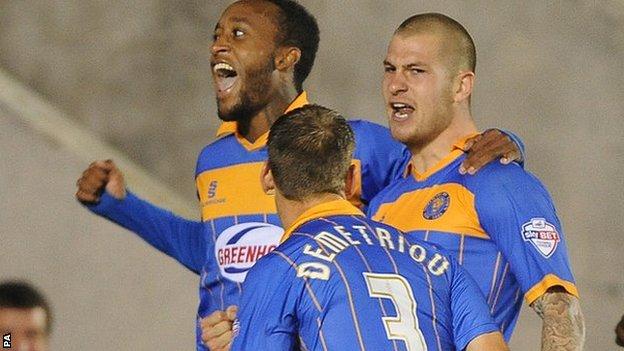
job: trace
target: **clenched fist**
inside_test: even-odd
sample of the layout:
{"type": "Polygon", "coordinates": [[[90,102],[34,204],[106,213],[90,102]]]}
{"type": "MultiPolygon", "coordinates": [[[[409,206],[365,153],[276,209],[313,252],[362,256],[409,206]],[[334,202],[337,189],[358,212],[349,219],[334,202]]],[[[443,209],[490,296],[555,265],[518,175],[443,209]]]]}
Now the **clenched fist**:
{"type": "Polygon", "coordinates": [[[233,337],[232,325],[236,317],[238,306],[231,305],[224,311],[216,311],[201,320],[202,339],[203,343],[213,351],[229,351],[230,349],[233,337]]]}
{"type": "Polygon", "coordinates": [[[104,191],[108,192],[112,196],[117,199],[123,199],[126,195],[125,183],[121,172],[116,166],[112,160],[106,160],[104,161],[95,161],[84,171],[76,183],[78,188],[76,195],[77,200],[86,204],[93,204],[99,202],[101,196],[104,191]]]}

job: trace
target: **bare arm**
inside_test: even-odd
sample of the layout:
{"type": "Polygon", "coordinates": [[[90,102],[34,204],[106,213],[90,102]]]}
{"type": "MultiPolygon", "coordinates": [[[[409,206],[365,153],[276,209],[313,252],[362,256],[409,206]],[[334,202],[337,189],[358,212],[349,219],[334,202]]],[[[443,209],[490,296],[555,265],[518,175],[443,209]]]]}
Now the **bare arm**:
{"type": "Polygon", "coordinates": [[[501,333],[499,332],[494,332],[492,333],[484,334],[472,340],[467,346],[466,351],[509,351],[509,349],[505,342],[501,333]]]}
{"type": "Polygon", "coordinates": [[[562,287],[553,287],[533,302],[531,306],[543,320],[542,337],[542,351],[560,350],[571,351],[582,350],[585,338],[585,324],[579,301],[576,297],[568,293],[562,287]]]}

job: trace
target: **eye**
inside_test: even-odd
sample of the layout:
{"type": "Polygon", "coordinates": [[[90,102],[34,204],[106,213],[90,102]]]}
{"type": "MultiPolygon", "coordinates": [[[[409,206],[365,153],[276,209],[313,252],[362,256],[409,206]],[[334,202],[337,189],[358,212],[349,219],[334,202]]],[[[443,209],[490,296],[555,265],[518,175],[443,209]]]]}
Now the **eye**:
{"type": "Polygon", "coordinates": [[[241,37],[245,34],[242,30],[238,29],[234,29],[232,32],[233,36],[237,38],[241,37]]]}
{"type": "Polygon", "coordinates": [[[411,73],[414,74],[421,74],[425,72],[425,70],[418,68],[414,68],[410,69],[411,73]]]}
{"type": "Polygon", "coordinates": [[[395,67],[386,65],[385,67],[384,65],[384,72],[388,73],[393,72],[396,70],[395,67]]]}

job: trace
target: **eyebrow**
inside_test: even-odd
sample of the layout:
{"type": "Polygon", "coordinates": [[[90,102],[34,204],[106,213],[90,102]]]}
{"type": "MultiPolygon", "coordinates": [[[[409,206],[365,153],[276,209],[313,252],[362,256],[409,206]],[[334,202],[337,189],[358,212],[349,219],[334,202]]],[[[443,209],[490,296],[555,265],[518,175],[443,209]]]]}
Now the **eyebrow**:
{"type": "Polygon", "coordinates": [[[231,22],[241,23],[249,25],[250,23],[247,18],[241,17],[232,17],[231,20],[231,22]]]}
{"type": "Polygon", "coordinates": [[[427,67],[430,65],[420,62],[414,62],[416,63],[411,63],[404,66],[409,69],[411,68],[420,67],[427,67]]]}

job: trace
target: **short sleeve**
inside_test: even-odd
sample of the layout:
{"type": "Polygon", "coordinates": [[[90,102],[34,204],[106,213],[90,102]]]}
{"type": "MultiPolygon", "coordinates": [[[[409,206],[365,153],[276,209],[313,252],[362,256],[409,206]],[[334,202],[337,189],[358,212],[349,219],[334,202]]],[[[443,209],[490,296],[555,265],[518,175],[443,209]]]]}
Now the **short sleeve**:
{"type": "Polygon", "coordinates": [[[295,276],[287,262],[280,257],[278,252],[274,251],[257,262],[249,272],[244,283],[238,315],[234,330],[235,335],[231,350],[292,350],[298,342],[296,315],[296,295],[295,291],[297,284],[292,280],[295,276]]]}
{"type": "Polygon", "coordinates": [[[361,180],[361,201],[366,206],[374,196],[388,185],[392,180],[396,179],[402,175],[410,159],[409,151],[400,143],[393,139],[389,129],[377,124],[365,121],[358,120],[349,122],[354,132],[356,141],[356,149],[353,157],[360,162],[361,180]]]}
{"type": "Polygon", "coordinates": [[[568,258],[566,244],[561,224],[550,196],[539,180],[515,164],[505,167],[497,165],[487,176],[483,178],[475,197],[477,211],[481,225],[494,241],[499,249],[510,263],[510,267],[522,289],[526,301],[530,304],[543,294],[550,287],[561,286],[570,294],[578,296],[568,258]]]}
{"type": "Polygon", "coordinates": [[[454,269],[451,286],[451,306],[454,342],[456,346],[457,350],[464,350],[472,340],[481,335],[493,332],[500,331],[498,326],[492,318],[484,296],[474,280],[455,260],[452,260],[452,265],[454,269]]]}

